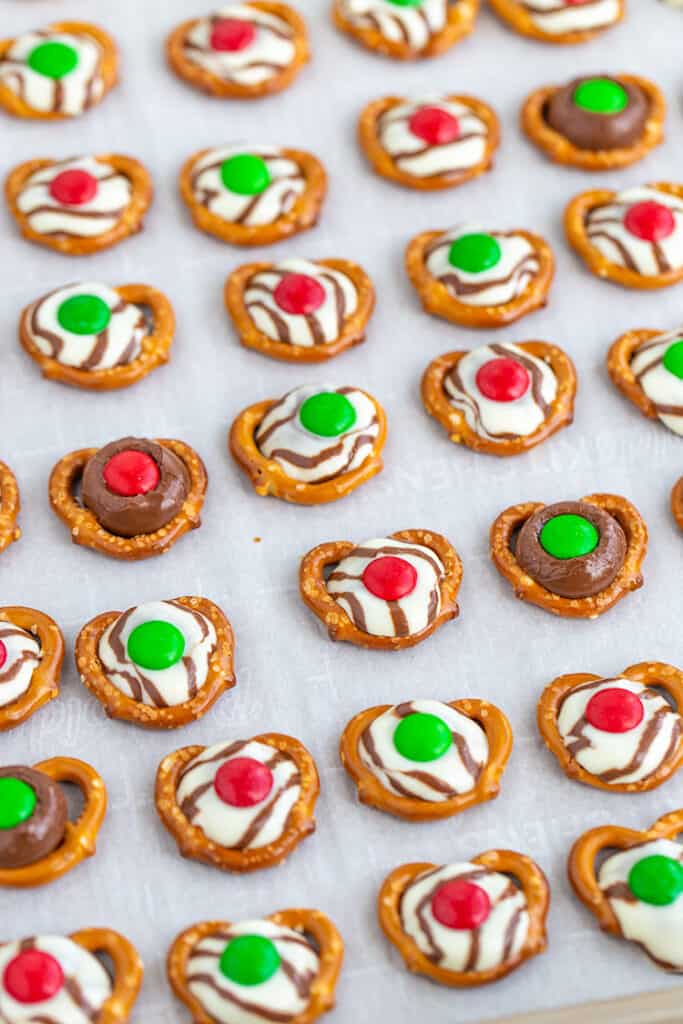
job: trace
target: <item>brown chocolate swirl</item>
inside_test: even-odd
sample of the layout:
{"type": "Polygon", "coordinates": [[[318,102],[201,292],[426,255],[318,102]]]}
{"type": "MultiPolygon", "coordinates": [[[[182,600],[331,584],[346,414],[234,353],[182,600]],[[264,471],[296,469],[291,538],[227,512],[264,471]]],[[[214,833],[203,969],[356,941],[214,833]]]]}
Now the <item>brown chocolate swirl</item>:
{"type": "Polygon", "coordinates": [[[525,572],[548,591],[568,599],[578,599],[595,595],[606,589],[613,581],[623,565],[627,546],[625,534],[617,520],[596,505],[578,501],[565,501],[543,507],[536,512],[524,523],[517,537],[515,553],[519,564],[525,572]],[[540,533],[547,522],[557,516],[568,514],[580,516],[591,522],[599,534],[599,541],[594,550],[585,555],[567,559],[558,559],[547,553],[540,544],[540,533]]]}
{"type": "Polygon", "coordinates": [[[585,82],[593,79],[597,76],[585,76],[574,79],[565,86],[557,89],[550,99],[544,113],[546,121],[556,131],[580,149],[593,151],[610,150],[632,146],[642,137],[649,114],[650,106],[647,96],[640,87],[625,80],[604,75],[598,77],[621,87],[627,94],[628,104],[621,112],[605,114],[584,109],[575,102],[576,91],[585,82]]]}
{"type": "Polygon", "coordinates": [[[190,484],[188,471],[181,459],[169,449],[152,440],[127,437],[102,447],[88,462],[83,473],[81,487],[81,498],[84,506],[93,513],[101,526],[117,536],[130,537],[153,533],[167,524],[180,512],[188,493],[190,484]],[[148,454],[157,464],[160,474],[159,482],[155,488],[144,494],[131,496],[124,496],[113,493],[106,485],[103,472],[108,461],[117,454],[128,449],[148,454]]]}
{"type": "Polygon", "coordinates": [[[68,809],[65,796],[60,786],[43,772],[25,766],[9,766],[0,769],[0,778],[13,778],[25,783],[35,792],[36,804],[33,813],[29,818],[13,828],[0,829],[0,868],[5,869],[19,868],[36,863],[52,853],[62,842],[68,817],[68,809]]]}

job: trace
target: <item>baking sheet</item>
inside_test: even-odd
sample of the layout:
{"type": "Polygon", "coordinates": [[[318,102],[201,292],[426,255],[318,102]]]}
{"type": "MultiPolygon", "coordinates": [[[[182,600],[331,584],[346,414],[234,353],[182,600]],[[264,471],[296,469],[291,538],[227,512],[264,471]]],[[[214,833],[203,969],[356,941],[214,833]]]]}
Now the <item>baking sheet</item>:
{"type": "Polygon", "coordinates": [[[680,662],[681,537],[668,514],[668,490],[683,470],[678,439],[642,418],[610,385],[603,365],[606,348],[622,331],[635,326],[670,328],[682,320],[681,287],[657,294],[626,292],[590,277],[563,242],[560,215],[568,197],[598,182],[589,174],[555,168],[523,140],[517,127],[518,106],[532,88],[583,73],[628,71],[653,76],[671,100],[667,143],[638,166],[598,179],[606,187],[681,176],[681,14],[653,0],[631,0],[628,22],[587,46],[557,49],[522,40],[483,11],[474,37],[435,61],[403,65],[372,56],[332,30],[325,0],[298,3],[309,18],[314,59],[290,92],[251,104],[210,101],[175,79],[163,63],[162,39],[175,22],[205,12],[205,0],[30,0],[0,0],[3,36],[65,17],[101,22],[122,44],[122,84],[100,107],[72,125],[0,121],[0,172],[27,158],[119,150],[144,160],[158,191],[143,234],[104,254],[73,262],[20,240],[8,214],[2,213],[0,456],[15,469],[21,489],[23,538],[0,559],[0,604],[24,603],[52,613],[65,631],[68,651],[61,698],[19,729],[0,738],[1,763],[32,762],[57,754],[81,756],[102,771],[111,803],[95,859],[38,893],[0,891],[0,934],[9,937],[102,924],[122,930],[139,947],[148,971],[133,1021],[170,1024],[188,1019],[165,983],[164,954],[177,930],[205,917],[246,918],[294,905],[317,906],[333,917],[348,944],[334,1021],[453,1024],[673,985],[632,946],[606,938],[570,892],[564,873],[568,847],[583,829],[611,821],[639,828],[682,803],[683,775],[646,795],[611,796],[568,782],[538,739],[534,717],[536,698],[550,678],[570,670],[612,674],[641,658],[680,662]],[[487,335],[454,327],[423,314],[402,270],[402,248],[414,233],[466,220],[541,231],[557,250],[558,274],[547,309],[496,335],[503,342],[542,337],[564,346],[576,361],[581,383],[574,426],[528,455],[501,461],[454,447],[421,408],[418,380],[427,362],[442,351],[483,343],[487,335]],[[381,879],[401,861],[464,859],[494,845],[532,854],[548,874],[553,889],[548,951],[498,985],[477,991],[450,991],[408,974],[377,928],[374,905],[381,879]],[[153,810],[153,780],[159,759],[174,748],[274,730],[287,731],[309,744],[323,777],[317,829],[282,867],[240,879],[181,859],[153,810]],[[499,800],[440,823],[415,825],[361,807],[337,757],[338,737],[347,719],[364,706],[419,697],[468,697],[492,699],[507,712],[514,728],[515,746],[499,800]],[[78,682],[72,655],[75,633],[92,615],[152,599],[196,593],[221,603],[235,627],[238,684],[200,723],[172,733],[151,733],[110,721],[78,682]],[[367,538],[416,525],[445,532],[463,557],[462,615],[427,642],[395,656],[331,644],[297,596],[299,556],[321,540],[367,538]],[[621,492],[638,504],[652,531],[644,588],[594,623],[563,621],[517,601],[488,561],[487,528],[501,508],[518,501],[571,499],[598,490],[621,492]],[[69,450],[128,434],[180,437],[198,448],[211,477],[203,526],[161,559],[127,566],[75,547],[47,504],[47,476],[56,459],[69,450]],[[232,418],[243,406],[308,380],[364,386],[386,405],[390,426],[384,474],[339,504],[310,510],[256,497],[227,455],[226,434],[232,418]],[[171,364],[132,389],[108,395],[87,394],[44,381],[16,342],[16,321],[23,305],[55,286],[90,277],[115,284],[142,280],[165,290],[175,305],[179,325],[171,364]],[[321,368],[295,368],[241,349],[222,311],[222,280],[240,261],[287,256],[356,258],[377,282],[378,304],[366,344],[321,368]],[[268,250],[241,253],[193,230],[176,192],[177,169],[189,152],[233,139],[308,147],[323,159],[331,174],[330,193],[319,228],[268,250]],[[355,117],[364,103],[378,95],[467,91],[492,102],[502,118],[503,144],[493,173],[452,192],[421,196],[372,176],[355,144],[355,117]]]}

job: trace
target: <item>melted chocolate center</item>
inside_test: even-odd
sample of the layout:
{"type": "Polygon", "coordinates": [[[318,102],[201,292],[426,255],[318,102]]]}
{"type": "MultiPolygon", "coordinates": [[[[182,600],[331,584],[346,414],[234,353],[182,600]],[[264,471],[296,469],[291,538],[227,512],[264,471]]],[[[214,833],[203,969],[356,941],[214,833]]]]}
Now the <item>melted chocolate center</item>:
{"type": "Polygon", "coordinates": [[[575,99],[577,91],[582,84],[594,80],[594,76],[585,76],[573,80],[553,94],[545,109],[545,119],[554,130],[565,137],[578,148],[591,151],[608,150],[632,146],[643,135],[650,108],[649,102],[644,92],[638,87],[625,81],[601,75],[600,80],[613,83],[624,91],[629,99],[623,110],[612,113],[597,112],[578,105],[575,99]]]}
{"type": "Polygon", "coordinates": [[[0,778],[9,778],[21,781],[33,790],[36,800],[35,806],[30,816],[12,828],[0,829],[0,868],[18,868],[36,863],[54,851],[62,842],[68,817],[68,809],[66,799],[61,787],[46,774],[29,767],[17,766],[0,767],[0,778]]]}

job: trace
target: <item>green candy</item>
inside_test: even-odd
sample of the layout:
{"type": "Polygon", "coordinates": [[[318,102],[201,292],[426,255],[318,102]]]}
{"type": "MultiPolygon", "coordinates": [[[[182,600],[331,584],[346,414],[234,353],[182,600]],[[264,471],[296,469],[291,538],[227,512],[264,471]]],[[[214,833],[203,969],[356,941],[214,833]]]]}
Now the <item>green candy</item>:
{"type": "Polygon", "coordinates": [[[105,330],[111,319],[111,311],[107,303],[97,296],[86,294],[78,294],[70,297],[59,306],[57,313],[57,319],[61,327],[71,333],[79,335],[95,335],[105,330]]]}
{"type": "Polygon", "coordinates": [[[657,906],[665,906],[674,902],[683,891],[683,866],[675,859],[662,855],[651,855],[640,860],[631,868],[628,878],[628,886],[632,893],[642,902],[657,906]]]}
{"type": "Polygon", "coordinates": [[[40,44],[33,49],[28,56],[26,63],[35,72],[52,79],[60,79],[70,73],[78,66],[79,60],[78,53],[72,46],[59,42],[53,41],[40,44]]]}
{"type": "Polygon", "coordinates": [[[501,260],[501,248],[498,242],[493,236],[483,233],[473,233],[460,236],[450,246],[448,258],[450,265],[462,271],[470,273],[480,273],[494,267],[501,260]]]}
{"type": "Polygon", "coordinates": [[[142,668],[150,670],[162,670],[172,667],[182,658],[185,648],[185,639],[181,631],[171,623],[161,620],[151,620],[138,625],[128,637],[127,648],[128,655],[133,662],[142,668]]]}
{"type": "Polygon", "coordinates": [[[433,761],[444,755],[452,745],[452,733],[446,723],[436,715],[427,713],[415,712],[404,717],[394,731],[393,742],[398,752],[404,757],[412,761],[423,762],[433,761]]]}
{"type": "Polygon", "coordinates": [[[8,830],[16,827],[31,818],[34,812],[36,804],[36,794],[32,787],[22,780],[9,776],[0,778],[0,830],[8,830]]]}
{"type": "Polygon", "coordinates": [[[605,78],[591,78],[581,83],[576,89],[573,96],[573,100],[576,106],[591,113],[610,115],[621,113],[629,104],[628,92],[618,83],[605,78]]]}
{"type": "Polygon", "coordinates": [[[323,437],[336,437],[346,432],[355,424],[357,417],[355,407],[346,396],[333,392],[321,392],[306,399],[300,408],[299,417],[301,425],[310,432],[323,437]]]}
{"type": "Polygon", "coordinates": [[[683,379],[683,339],[678,339],[670,345],[664,354],[662,362],[665,369],[679,379],[683,379]]]}
{"type": "Polygon", "coordinates": [[[415,7],[420,6],[423,2],[423,0],[388,0],[397,6],[408,7],[415,7]]]}
{"type": "Polygon", "coordinates": [[[249,154],[238,154],[224,161],[221,166],[220,174],[223,184],[228,191],[241,195],[257,195],[264,191],[271,182],[271,176],[265,161],[260,157],[249,154]]]}
{"type": "Polygon", "coordinates": [[[590,521],[583,517],[575,514],[562,514],[554,517],[545,524],[540,532],[539,539],[541,546],[548,554],[557,559],[565,560],[586,555],[593,551],[598,545],[600,537],[597,529],[590,521]]]}
{"type": "Polygon", "coordinates": [[[220,959],[220,971],[229,980],[242,986],[255,986],[268,981],[280,967],[281,959],[275,944],[268,938],[258,935],[242,935],[230,941],[226,947],[220,959]]]}

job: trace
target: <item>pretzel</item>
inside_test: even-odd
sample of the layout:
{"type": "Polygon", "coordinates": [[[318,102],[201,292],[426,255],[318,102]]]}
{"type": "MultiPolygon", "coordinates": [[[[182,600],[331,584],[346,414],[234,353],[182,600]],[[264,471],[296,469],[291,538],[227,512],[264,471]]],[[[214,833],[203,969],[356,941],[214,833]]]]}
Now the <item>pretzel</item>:
{"type": "Polygon", "coordinates": [[[175,317],[172,305],[163,293],[148,285],[132,284],[118,286],[113,289],[124,302],[149,308],[153,327],[141,340],[141,350],[137,357],[127,363],[107,368],[90,370],[64,364],[57,359],[47,355],[36,345],[31,336],[31,316],[34,304],[30,304],[22,312],[19,327],[19,341],[27,353],[40,367],[44,377],[88,390],[103,391],[127,387],[142,379],[155,369],[168,361],[175,329],[175,317]]]}
{"type": "Polygon", "coordinates": [[[389,538],[430,548],[439,558],[445,567],[445,574],[439,583],[440,611],[423,630],[404,636],[377,636],[360,630],[327,590],[325,572],[353,552],[357,545],[350,541],[335,541],[322,544],[309,551],[301,561],[299,583],[301,596],[305,604],[326,626],[330,639],[346,641],[368,649],[399,650],[417,645],[441,626],[459,614],[457,596],[462,577],[462,565],[459,555],[446,538],[435,532],[419,529],[401,531],[391,534],[389,538]]]}
{"type": "Polygon", "coordinates": [[[268,458],[261,453],[255,438],[256,432],[267,413],[272,407],[278,404],[278,400],[266,400],[248,407],[239,414],[231,426],[229,437],[229,449],[235,461],[250,479],[256,493],[262,496],[271,496],[298,504],[313,505],[331,502],[347,496],[358,487],[379,473],[383,467],[381,454],[386,438],[386,417],[382,406],[370,395],[363,392],[373,404],[378,425],[378,433],[372,447],[372,451],[360,466],[320,482],[306,483],[292,478],[276,460],[268,458]]]}
{"type": "Polygon", "coordinates": [[[464,351],[451,352],[438,357],[429,364],[422,378],[421,387],[422,400],[428,413],[444,427],[453,443],[463,444],[474,451],[501,456],[516,455],[529,450],[572,423],[576,385],[576,375],[574,365],[568,355],[558,347],[542,341],[528,341],[515,344],[523,351],[545,362],[551,369],[557,380],[557,391],[547,416],[539,426],[530,434],[495,441],[480,435],[467,423],[465,415],[450,402],[444,387],[445,379],[468,352],[464,351]]]}
{"type": "Polygon", "coordinates": [[[545,921],[548,910],[550,894],[546,878],[539,866],[527,856],[508,850],[489,850],[470,859],[472,863],[481,865],[490,870],[512,876],[521,889],[527,902],[529,925],[527,936],[518,953],[495,967],[482,970],[455,971],[439,966],[426,956],[402,927],[401,904],[406,888],[423,873],[438,868],[433,863],[408,863],[395,868],[384,880],[378,896],[378,914],[380,926],[388,940],[395,946],[402,957],[408,970],[424,975],[441,984],[453,987],[471,987],[490,983],[506,976],[528,959],[544,951],[546,947],[545,921]]]}
{"type": "Polygon", "coordinates": [[[289,87],[310,58],[307,27],[304,19],[290,6],[277,0],[249,0],[248,6],[272,16],[286,23],[291,31],[291,42],[294,49],[294,56],[290,62],[257,84],[243,84],[217,75],[186,57],[186,41],[189,34],[203,19],[190,19],[177,26],[169,35],[166,42],[166,55],[169,66],[179,77],[208,95],[223,99],[253,99],[279,92],[289,87]]]}
{"type": "Polygon", "coordinates": [[[628,146],[595,150],[584,149],[574,144],[560,132],[551,127],[546,118],[547,105],[560,87],[554,86],[543,87],[532,92],[524,102],[520,116],[520,124],[527,137],[545,153],[554,162],[596,172],[623,168],[639,161],[664,140],[664,125],[666,114],[666,100],[657,85],[644,77],[628,74],[621,74],[616,77],[617,81],[629,84],[642,92],[648,101],[649,113],[642,135],[636,142],[628,146]]]}
{"type": "MultiPolygon", "coordinates": [[[[573,691],[587,684],[605,682],[602,677],[588,673],[575,673],[560,676],[547,686],[540,699],[537,710],[537,724],[545,745],[557,759],[562,769],[569,778],[605,791],[625,793],[642,792],[657,788],[674,774],[683,765],[683,737],[679,737],[673,748],[667,751],[664,759],[658,768],[646,778],[632,782],[609,782],[584,768],[575,758],[568,748],[559,731],[558,717],[564,701],[573,691]]],[[[672,699],[674,707],[679,714],[683,712],[683,672],[673,666],[658,662],[644,662],[627,667],[619,676],[646,686],[663,690],[672,699]]]]}
{"type": "Polygon", "coordinates": [[[130,538],[118,536],[101,527],[93,513],[81,505],[75,496],[75,491],[87,463],[99,449],[90,448],[73,451],[62,458],[53,468],[49,483],[49,500],[54,512],[70,529],[73,542],[121,560],[138,560],[163,554],[171,548],[181,536],[201,525],[200,513],[203,505],[208,480],[205,467],[200,457],[189,445],[175,439],[157,439],[157,443],[171,450],[186,466],[190,479],[190,487],[182,509],[168,524],[155,532],[130,538]]]}
{"type": "Polygon", "coordinates": [[[303,192],[297,196],[291,208],[271,222],[263,225],[247,225],[229,221],[214,213],[195,198],[192,178],[195,166],[210,149],[201,150],[190,156],[181,169],[179,185],[181,197],[187,206],[198,229],[230,244],[245,246],[259,246],[275,243],[314,226],[317,222],[321,206],[327,192],[327,174],[322,164],[310,153],[300,150],[280,147],[278,151],[280,156],[298,164],[306,180],[306,186],[303,192]]]}
{"type": "Polygon", "coordinates": [[[499,792],[501,779],[511,752],[513,739],[509,721],[501,710],[489,702],[473,699],[463,699],[449,702],[448,706],[476,722],[485,734],[489,749],[489,756],[474,787],[468,791],[438,802],[392,793],[365,764],[359,753],[359,743],[363,735],[376,719],[391,709],[391,705],[372,706],[360,712],[347,723],[340,740],[340,758],[343,766],[357,785],[359,798],[362,803],[405,819],[416,821],[436,820],[453,816],[477,804],[496,798],[499,792]]]}
{"type": "Polygon", "coordinates": [[[674,486],[671,493],[670,505],[673,516],[680,529],[683,530],[683,477],[681,477],[674,486]]]}
{"type": "Polygon", "coordinates": [[[98,1024],[124,1024],[128,1019],[138,995],[142,981],[143,967],[140,957],[132,943],[122,935],[110,929],[98,928],[89,928],[72,933],[70,938],[85,949],[94,954],[101,953],[110,958],[114,969],[113,992],[100,1011],[98,1024]]]}
{"type": "Polygon", "coordinates": [[[40,662],[33,672],[28,689],[17,699],[0,707],[0,732],[7,731],[16,727],[28,719],[43,706],[59,695],[59,683],[64,655],[64,640],[60,629],[54,620],[42,612],[29,608],[17,606],[0,607],[0,626],[4,623],[9,623],[26,631],[38,639],[41,653],[40,662]]]}
{"type": "Polygon", "coordinates": [[[554,275],[555,263],[551,247],[539,236],[517,228],[514,233],[525,238],[534,249],[541,269],[517,297],[506,303],[487,306],[475,306],[462,303],[451,294],[445,285],[430,274],[426,265],[426,257],[430,246],[444,233],[440,231],[428,231],[415,236],[408,244],[405,255],[406,272],[421,301],[423,308],[429,313],[463,326],[484,328],[501,327],[512,323],[546,304],[548,292],[554,275]]]}
{"type": "Polygon", "coordinates": [[[358,123],[358,140],[375,173],[399,184],[422,191],[432,191],[457,186],[484,173],[492,168],[494,154],[500,142],[500,127],[496,113],[489,105],[470,95],[449,94],[443,98],[445,102],[465,105],[486,126],[485,149],[483,157],[470,167],[457,167],[453,170],[421,177],[401,169],[380,141],[379,131],[381,119],[390,111],[406,102],[403,97],[389,96],[369,102],[361,112],[358,123]]]}
{"type": "Polygon", "coordinates": [[[445,52],[472,32],[479,9],[479,0],[460,0],[456,5],[447,4],[446,23],[441,30],[430,34],[428,41],[421,47],[416,47],[410,43],[408,36],[404,32],[404,39],[397,41],[386,38],[377,28],[360,26],[348,18],[345,13],[343,0],[333,0],[332,13],[332,20],[337,29],[351,36],[356,42],[375,52],[394,59],[407,60],[436,56],[445,52]]]}
{"type": "MultiPolygon", "coordinates": [[[[102,92],[95,101],[89,100],[85,109],[100,103],[106,94],[117,84],[119,59],[117,47],[111,36],[100,27],[89,23],[77,21],[63,21],[48,25],[48,31],[84,36],[95,42],[101,50],[101,56],[97,68],[97,78],[102,82],[102,92]]],[[[0,80],[0,105],[9,113],[17,117],[36,119],[45,121],[66,119],[75,116],[59,111],[41,111],[30,106],[25,99],[0,80]]],[[[0,39],[0,63],[4,60],[16,39],[0,39]]]]}
{"type": "MultiPolygon", "coordinates": [[[[618,193],[608,190],[590,190],[574,197],[566,207],[564,217],[564,226],[567,239],[592,273],[601,278],[606,279],[630,289],[654,290],[670,286],[683,279],[683,266],[649,276],[616,264],[607,259],[591,242],[586,231],[586,219],[593,209],[610,203],[618,193]]],[[[648,187],[662,191],[683,200],[683,186],[665,182],[651,183],[648,187]]]]}
{"type": "Polygon", "coordinates": [[[15,476],[6,463],[0,461],[0,553],[21,537],[21,530],[16,524],[20,509],[20,498],[18,486],[15,476]]]}
{"type": "Polygon", "coordinates": [[[580,500],[595,505],[614,518],[623,529],[627,544],[626,554],[622,565],[614,580],[607,588],[592,596],[573,599],[563,597],[548,591],[523,571],[511,547],[514,536],[534,513],[544,507],[544,503],[528,502],[509,507],[500,514],[493,524],[490,533],[491,558],[496,568],[512,585],[517,597],[562,617],[593,619],[607,611],[630,592],[643,586],[641,566],[647,550],[648,534],[646,524],[635,507],[623,497],[609,494],[593,494],[580,500]]]}
{"type": "Polygon", "coordinates": [[[300,795],[289,813],[283,832],[276,840],[262,846],[231,848],[208,839],[202,828],[191,823],[180,807],[177,796],[178,786],[187,766],[208,748],[204,746],[188,746],[175,751],[165,757],[160,764],[156,775],[155,796],[157,811],[162,822],[175,839],[181,856],[217,867],[222,870],[242,873],[275,866],[283,862],[300,842],[315,830],[314,810],[319,791],[319,781],[315,762],[306,747],[294,738],[279,733],[268,733],[253,737],[254,741],[271,747],[293,760],[300,776],[300,795]]]}
{"type": "Polygon", "coordinates": [[[5,194],[10,209],[24,238],[67,255],[76,256],[89,255],[114,246],[126,238],[142,230],[144,216],[152,201],[153,189],[150,175],[143,165],[132,157],[114,154],[108,154],[95,157],[99,163],[108,164],[113,170],[129,179],[132,191],[130,201],[115,226],[108,230],[92,237],[72,237],[59,234],[42,234],[30,227],[28,216],[19,210],[18,199],[29,178],[35,173],[56,163],[53,159],[34,159],[18,165],[10,172],[5,181],[5,194]]]}
{"type": "MultiPolygon", "coordinates": [[[[344,943],[333,923],[321,911],[297,908],[279,911],[265,919],[283,927],[292,929],[311,938],[317,949],[320,962],[319,971],[311,986],[309,1003],[305,1010],[288,1019],[288,1024],[309,1024],[335,1006],[335,990],[342,964],[344,952],[344,943]]],[[[193,1017],[194,1024],[216,1024],[216,1018],[207,1012],[200,1002],[189,989],[187,980],[189,956],[198,942],[216,932],[220,932],[231,926],[229,921],[204,921],[188,928],[177,936],[169,950],[167,960],[167,971],[171,986],[178,999],[186,1005],[193,1017]]]]}
{"type": "Polygon", "coordinates": [[[100,701],[109,717],[127,721],[149,728],[168,729],[188,724],[202,717],[225,691],[232,688],[236,682],[233,670],[234,637],[230,623],[219,607],[204,597],[185,596],[174,600],[203,615],[211,621],[216,633],[216,648],[210,663],[206,680],[192,699],[170,707],[152,707],[129,697],[110,682],[104,670],[98,654],[99,643],[105,631],[122,613],[117,611],[103,613],[88,622],[77,636],[75,648],[76,663],[82,683],[100,701]]]}
{"type": "Polygon", "coordinates": [[[608,25],[591,29],[552,34],[545,32],[536,25],[529,11],[517,0],[490,0],[490,4],[494,12],[520,34],[544,42],[558,44],[578,44],[589,41],[623,19],[626,12],[626,0],[617,0],[619,7],[619,15],[608,25]]]}

